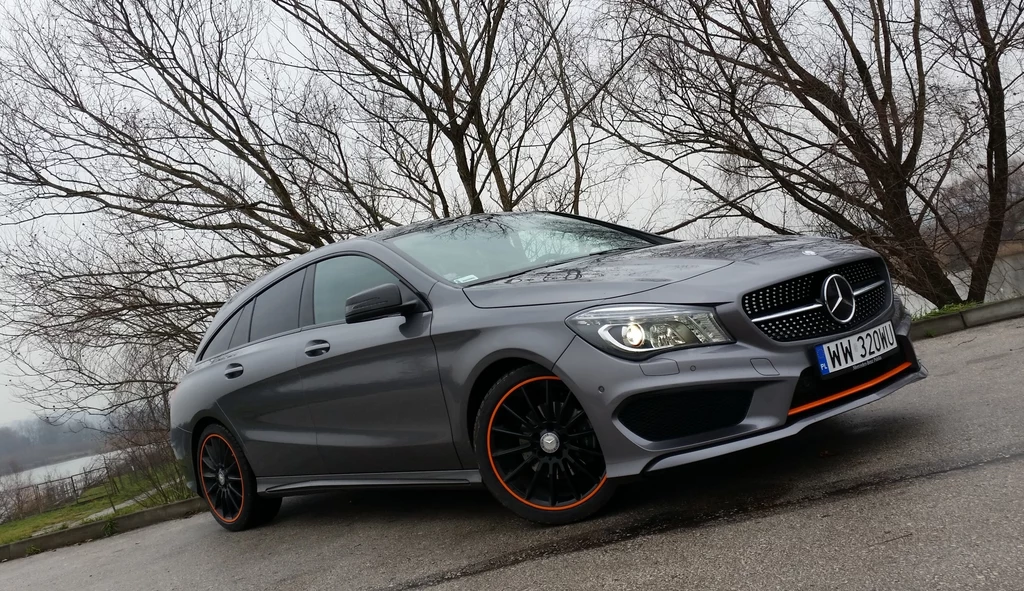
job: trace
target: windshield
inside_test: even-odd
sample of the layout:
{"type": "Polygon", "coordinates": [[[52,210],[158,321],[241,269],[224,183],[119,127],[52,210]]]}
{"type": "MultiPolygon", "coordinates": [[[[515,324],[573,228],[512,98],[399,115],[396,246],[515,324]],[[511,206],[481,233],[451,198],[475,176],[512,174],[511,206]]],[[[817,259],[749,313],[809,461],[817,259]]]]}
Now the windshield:
{"type": "Polygon", "coordinates": [[[389,239],[394,246],[438,276],[457,284],[471,284],[500,278],[601,252],[650,246],[652,242],[638,236],[583,220],[549,214],[524,214],[520,215],[498,215],[461,218],[389,239]]]}

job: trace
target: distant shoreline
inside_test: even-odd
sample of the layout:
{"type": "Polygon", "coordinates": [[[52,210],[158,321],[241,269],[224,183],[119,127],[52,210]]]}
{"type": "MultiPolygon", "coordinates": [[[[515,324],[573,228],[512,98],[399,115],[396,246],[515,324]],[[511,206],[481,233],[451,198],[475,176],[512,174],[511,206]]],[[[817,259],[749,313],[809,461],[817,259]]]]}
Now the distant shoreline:
{"type": "Polygon", "coordinates": [[[33,462],[23,463],[14,458],[6,458],[0,459],[0,477],[7,476],[18,473],[26,472],[51,465],[58,464],[104,453],[102,447],[99,448],[79,451],[74,453],[51,457],[33,462]],[[17,462],[17,472],[11,470],[10,464],[11,460],[17,462]]]}

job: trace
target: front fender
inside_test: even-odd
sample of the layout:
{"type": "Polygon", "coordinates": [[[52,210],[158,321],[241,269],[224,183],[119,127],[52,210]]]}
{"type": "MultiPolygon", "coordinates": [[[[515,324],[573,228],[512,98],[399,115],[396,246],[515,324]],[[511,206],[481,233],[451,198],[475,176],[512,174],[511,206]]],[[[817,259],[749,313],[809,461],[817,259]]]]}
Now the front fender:
{"type": "Polygon", "coordinates": [[[512,359],[520,359],[551,369],[575,336],[563,320],[579,309],[580,303],[480,310],[470,305],[461,290],[447,290],[439,297],[436,288],[431,294],[434,311],[432,338],[436,349],[440,379],[451,424],[454,445],[463,467],[472,468],[476,466],[469,434],[469,406],[474,385],[483,373],[496,363],[512,359]]]}

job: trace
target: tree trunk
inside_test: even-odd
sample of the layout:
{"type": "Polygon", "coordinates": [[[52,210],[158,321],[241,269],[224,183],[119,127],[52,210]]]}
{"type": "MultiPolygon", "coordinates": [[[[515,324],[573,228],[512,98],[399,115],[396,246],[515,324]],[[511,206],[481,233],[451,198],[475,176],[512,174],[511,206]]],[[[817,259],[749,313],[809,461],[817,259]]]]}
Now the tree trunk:
{"type": "Polygon", "coordinates": [[[986,122],[988,134],[986,168],[989,198],[988,205],[988,215],[983,232],[978,256],[972,267],[972,275],[967,300],[981,302],[985,299],[989,280],[997,255],[1004,224],[1009,186],[1009,165],[1005,111],[1005,94],[1001,77],[1000,54],[989,28],[983,0],[971,0],[975,23],[984,54],[982,74],[982,86],[987,99],[986,122]]]}

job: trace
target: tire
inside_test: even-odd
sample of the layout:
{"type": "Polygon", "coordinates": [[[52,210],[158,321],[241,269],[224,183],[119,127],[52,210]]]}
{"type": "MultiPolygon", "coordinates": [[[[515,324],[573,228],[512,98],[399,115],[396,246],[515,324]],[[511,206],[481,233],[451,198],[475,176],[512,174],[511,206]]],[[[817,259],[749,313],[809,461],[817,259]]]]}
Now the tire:
{"type": "Polygon", "coordinates": [[[225,529],[235,532],[242,531],[269,522],[280,509],[281,499],[266,498],[256,495],[256,479],[240,445],[231,433],[221,426],[215,424],[207,428],[202,434],[196,455],[197,477],[200,493],[206,501],[215,520],[225,529]]]}
{"type": "Polygon", "coordinates": [[[527,520],[546,525],[562,525],[586,519],[602,509],[613,496],[616,483],[607,479],[603,454],[589,419],[575,396],[558,377],[537,366],[527,366],[513,371],[500,378],[485,395],[475,421],[474,436],[475,454],[484,484],[502,505],[527,520]]]}

